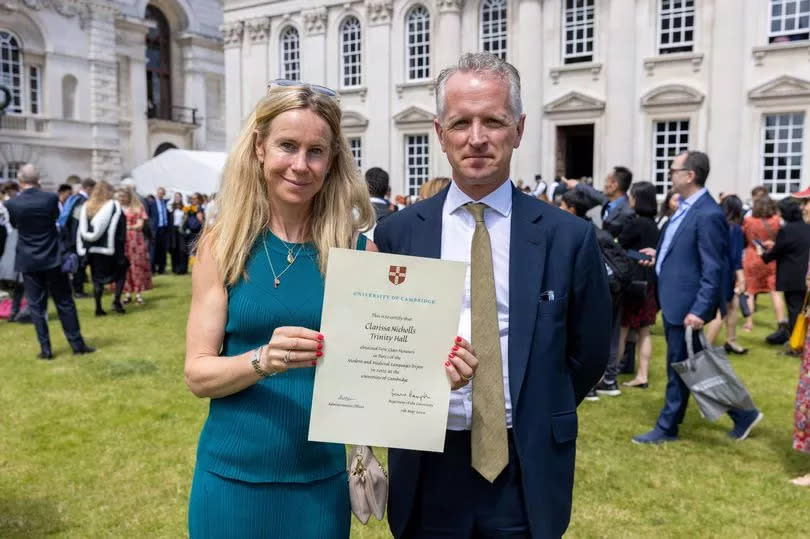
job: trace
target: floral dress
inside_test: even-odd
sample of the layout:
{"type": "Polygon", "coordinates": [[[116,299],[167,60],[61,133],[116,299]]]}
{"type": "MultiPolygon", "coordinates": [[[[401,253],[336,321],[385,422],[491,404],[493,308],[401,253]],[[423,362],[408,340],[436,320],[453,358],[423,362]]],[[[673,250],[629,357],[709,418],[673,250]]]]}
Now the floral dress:
{"type": "MultiPolygon", "coordinates": [[[[808,331],[805,341],[797,388],[794,418],[793,448],[804,453],[810,453],[810,331],[808,331]]],[[[810,264],[808,264],[808,275],[810,275],[810,264]]]]}
{"type": "Polygon", "coordinates": [[[138,220],[147,220],[147,215],[143,208],[135,210],[126,207],[125,212],[127,224],[126,255],[130,262],[124,287],[125,293],[138,293],[152,288],[151,271],[148,251],[142,229],[130,229],[129,227],[136,225],[138,220]]]}
{"type": "Polygon", "coordinates": [[[743,231],[746,242],[743,257],[743,264],[747,293],[752,296],[759,293],[766,293],[775,291],[776,273],[776,262],[765,263],[757,252],[753,240],[762,242],[775,239],[780,227],[780,217],[776,215],[769,218],[746,217],[743,224],[743,231]]]}

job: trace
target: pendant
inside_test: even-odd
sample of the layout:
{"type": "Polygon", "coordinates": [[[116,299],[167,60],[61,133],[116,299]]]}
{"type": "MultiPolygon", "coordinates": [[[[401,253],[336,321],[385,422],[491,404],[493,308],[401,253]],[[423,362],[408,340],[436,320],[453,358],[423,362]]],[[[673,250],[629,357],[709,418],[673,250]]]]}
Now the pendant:
{"type": "Polygon", "coordinates": [[[278,288],[280,284],[280,280],[279,278],[275,278],[274,281],[274,288],[278,288]]]}
{"type": "Polygon", "coordinates": [[[292,250],[288,250],[288,254],[287,259],[288,265],[292,265],[294,263],[295,259],[294,254],[293,256],[292,250]]]}

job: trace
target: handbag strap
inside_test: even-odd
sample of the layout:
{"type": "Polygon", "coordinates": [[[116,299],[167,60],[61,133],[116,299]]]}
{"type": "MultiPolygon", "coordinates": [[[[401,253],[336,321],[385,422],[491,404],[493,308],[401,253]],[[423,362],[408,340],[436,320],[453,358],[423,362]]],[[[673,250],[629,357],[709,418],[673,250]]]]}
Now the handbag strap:
{"type": "MultiPolygon", "coordinates": [[[[690,326],[687,326],[685,332],[685,339],[687,350],[688,355],[688,359],[693,359],[695,355],[694,351],[693,340],[694,329],[690,326]]],[[[702,330],[698,332],[700,343],[704,350],[709,348],[708,342],[702,330]]]]}

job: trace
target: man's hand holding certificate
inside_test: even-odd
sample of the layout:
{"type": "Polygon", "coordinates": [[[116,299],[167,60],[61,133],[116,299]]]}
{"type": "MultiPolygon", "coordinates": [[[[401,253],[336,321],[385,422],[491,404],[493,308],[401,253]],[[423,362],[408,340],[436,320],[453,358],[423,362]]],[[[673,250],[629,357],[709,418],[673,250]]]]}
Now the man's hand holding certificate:
{"type": "MultiPolygon", "coordinates": [[[[328,337],[329,347],[316,372],[309,436],[309,440],[435,451],[443,451],[450,391],[453,381],[448,379],[446,361],[452,361],[467,370],[467,364],[459,357],[447,359],[456,335],[464,289],[465,265],[457,262],[332,248],[329,255],[321,328],[321,332],[328,337]]],[[[464,341],[457,351],[459,356],[472,357],[464,341]]],[[[466,383],[463,372],[459,369],[460,378],[458,384],[466,383]]]]}

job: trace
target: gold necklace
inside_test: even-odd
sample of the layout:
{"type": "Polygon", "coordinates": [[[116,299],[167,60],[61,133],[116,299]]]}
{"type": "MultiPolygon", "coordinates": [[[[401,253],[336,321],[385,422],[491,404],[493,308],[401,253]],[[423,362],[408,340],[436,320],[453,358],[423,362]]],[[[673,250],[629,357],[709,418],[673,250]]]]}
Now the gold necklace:
{"type": "Polygon", "coordinates": [[[293,256],[292,249],[289,249],[287,259],[288,263],[287,267],[278,274],[276,274],[266,243],[266,234],[263,240],[264,249],[274,278],[274,288],[278,288],[281,283],[280,277],[291,268],[293,263],[303,247],[303,243],[299,245],[298,250],[293,256]]]}
{"type": "MultiPolygon", "coordinates": [[[[283,245],[284,245],[288,252],[287,257],[287,262],[289,265],[293,264],[296,258],[297,254],[295,256],[293,253],[293,247],[290,247],[283,239],[282,241],[280,237],[276,236],[283,245]]],[[[300,246],[299,248],[299,253],[300,251],[300,246]]]]}

